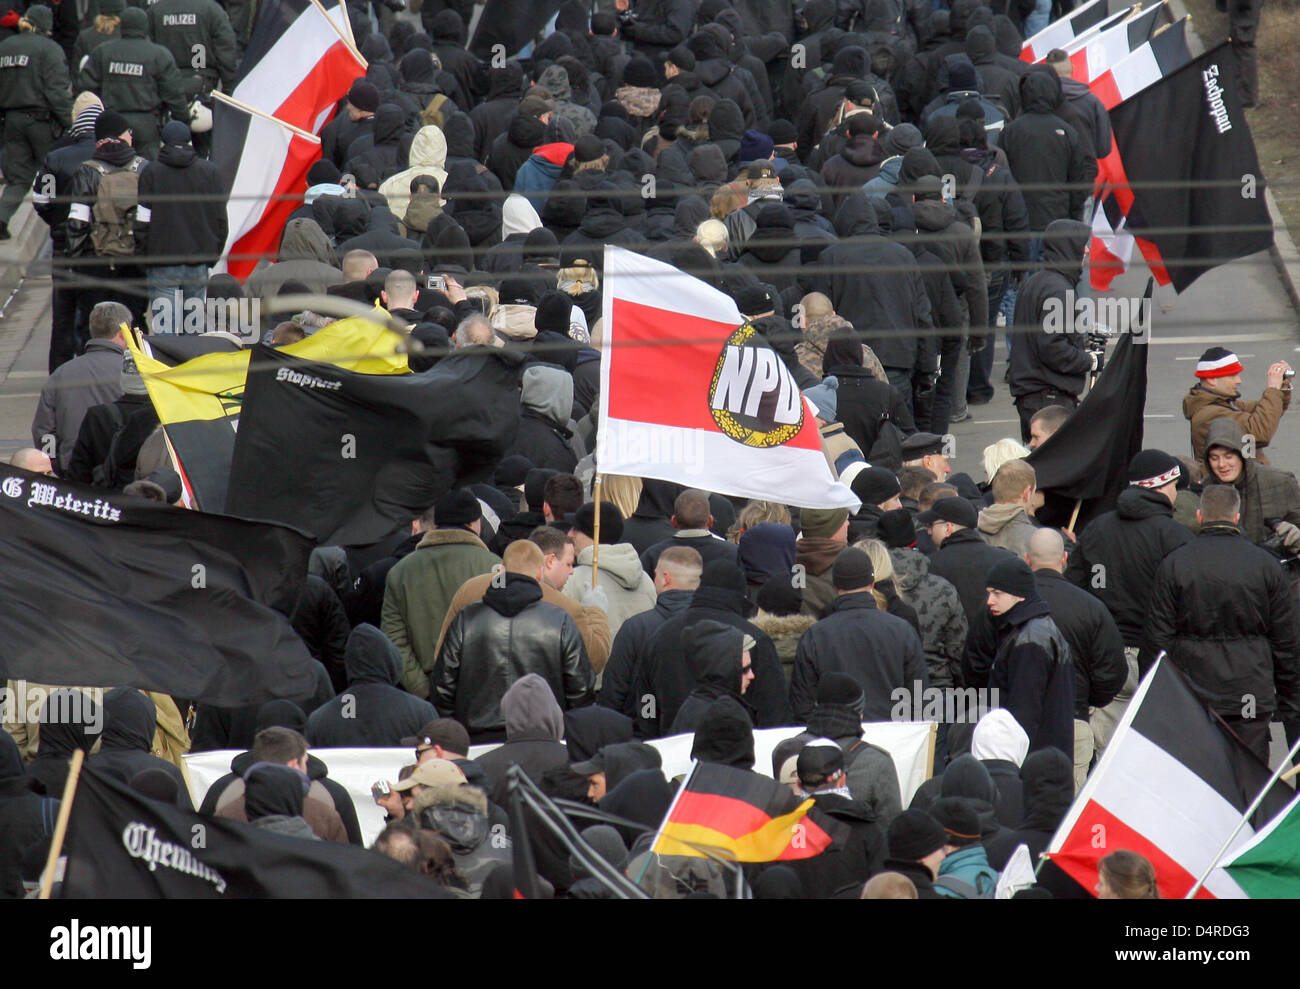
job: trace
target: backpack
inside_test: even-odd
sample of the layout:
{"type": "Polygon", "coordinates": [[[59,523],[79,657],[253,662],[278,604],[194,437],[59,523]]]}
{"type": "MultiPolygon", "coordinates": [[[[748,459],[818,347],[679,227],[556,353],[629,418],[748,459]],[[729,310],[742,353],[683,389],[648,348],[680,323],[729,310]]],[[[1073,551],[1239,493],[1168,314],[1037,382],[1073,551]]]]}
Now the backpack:
{"type": "Polygon", "coordinates": [[[977,878],[977,886],[951,875],[941,875],[933,881],[933,887],[946,889],[956,894],[959,899],[993,899],[997,884],[992,882],[987,890],[983,888],[983,876],[977,878]]]}
{"type": "Polygon", "coordinates": [[[882,418],[875,440],[865,458],[868,463],[874,466],[886,467],[891,470],[900,470],[902,466],[902,443],[905,437],[902,431],[889,417],[887,411],[882,418]]]}
{"type": "Polygon", "coordinates": [[[434,95],[427,105],[421,112],[420,116],[421,126],[435,125],[441,130],[444,125],[445,119],[441,108],[447,101],[447,95],[439,93],[434,95]]]}
{"type": "Polygon", "coordinates": [[[138,203],[138,187],[139,173],[147,159],[137,157],[128,166],[119,168],[94,159],[88,162],[101,176],[92,210],[91,239],[96,255],[112,257],[130,257],[136,254],[133,229],[138,203]]]}

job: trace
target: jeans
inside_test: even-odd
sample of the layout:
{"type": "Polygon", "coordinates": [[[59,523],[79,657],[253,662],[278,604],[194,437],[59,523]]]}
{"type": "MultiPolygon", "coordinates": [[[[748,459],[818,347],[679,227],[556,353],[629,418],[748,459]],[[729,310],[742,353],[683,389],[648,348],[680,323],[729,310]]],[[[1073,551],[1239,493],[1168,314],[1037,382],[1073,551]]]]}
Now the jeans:
{"type": "Polygon", "coordinates": [[[890,384],[898,390],[907,408],[914,413],[912,386],[912,369],[903,368],[885,367],[886,376],[890,384]]]}
{"type": "MultiPolygon", "coordinates": [[[[1015,309],[1018,293],[1015,284],[1008,284],[1004,293],[1000,310],[1006,318],[1007,332],[1006,331],[1007,362],[1009,367],[1010,361],[1010,356],[1013,343],[1013,334],[1010,328],[1014,326],[1015,309]]],[[[1042,261],[1044,254],[1044,243],[1042,237],[1036,237],[1030,240],[1030,255],[1029,260],[1031,264],[1036,264],[1042,261]]]]}
{"type": "Polygon", "coordinates": [[[204,265],[161,265],[150,267],[147,272],[151,333],[202,333],[208,329],[203,312],[206,299],[208,267],[204,265]],[[197,300],[197,305],[188,304],[192,299],[197,300]]]}
{"type": "MultiPolygon", "coordinates": [[[[991,379],[994,360],[995,333],[985,334],[985,345],[983,349],[970,355],[969,376],[966,393],[967,402],[984,403],[991,401],[994,394],[994,386],[991,379]]],[[[996,271],[990,277],[988,285],[988,312],[995,318],[1000,309],[1008,280],[1008,273],[1004,271],[996,271]]]]}
{"type": "Polygon", "coordinates": [[[1034,11],[1025,18],[1025,26],[1024,37],[1027,39],[1046,28],[1050,22],[1051,0],[1036,0],[1034,11]]]}

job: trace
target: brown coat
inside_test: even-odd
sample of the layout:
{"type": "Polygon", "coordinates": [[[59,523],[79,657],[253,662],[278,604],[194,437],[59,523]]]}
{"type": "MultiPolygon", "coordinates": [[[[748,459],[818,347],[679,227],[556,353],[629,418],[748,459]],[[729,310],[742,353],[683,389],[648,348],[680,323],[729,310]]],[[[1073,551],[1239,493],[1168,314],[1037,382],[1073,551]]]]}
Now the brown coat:
{"type": "Polygon", "coordinates": [[[1289,406],[1292,394],[1290,386],[1279,389],[1266,388],[1258,401],[1232,400],[1206,389],[1197,383],[1183,399],[1183,413],[1190,423],[1193,459],[1198,462],[1204,462],[1206,438],[1210,423],[1221,417],[1231,417],[1238,425],[1243,435],[1255,436],[1256,460],[1265,465],[1271,464],[1263,450],[1270,442],[1278,427],[1282,416],[1289,406]]]}
{"type": "MultiPolygon", "coordinates": [[[[543,603],[552,604],[562,609],[574,620],[586,649],[593,670],[599,675],[608,659],[611,647],[608,619],[603,609],[584,606],[571,597],[552,588],[544,582],[540,582],[543,603]]],[[[452,622],[460,611],[468,605],[481,600],[491,585],[494,574],[485,574],[466,581],[454,594],[443,622],[435,653],[440,655],[443,641],[452,622]]]]}
{"type": "MultiPolygon", "coordinates": [[[[303,816],[316,836],[323,840],[347,843],[348,839],[345,827],[326,790],[318,781],[312,781],[311,787],[303,802],[303,816]]],[[[246,822],[248,821],[245,806],[245,798],[242,780],[234,780],[222,794],[215,812],[215,816],[246,822]]]]}

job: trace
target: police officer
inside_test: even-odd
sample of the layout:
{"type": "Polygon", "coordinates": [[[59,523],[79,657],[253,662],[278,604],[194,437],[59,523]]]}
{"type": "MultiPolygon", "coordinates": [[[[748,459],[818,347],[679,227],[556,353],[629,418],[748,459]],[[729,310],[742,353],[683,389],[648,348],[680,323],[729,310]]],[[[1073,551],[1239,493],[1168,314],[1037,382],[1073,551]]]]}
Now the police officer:
{"type": "Polygon", "coordinates": [[[121,39],[102,44],[92,52],[79,76],[79,88],[96,92],[106,104],[126,118],[134,135],[136,152],[148,158],[153,159],[161,146],[160,128],[164,111],[169,109],[173,118],[187,122],[190,118],[190,108],[184,92],[184,82],[169,50],[147,39],[149,18],[144,10],[129,6],[122,16],[121,39]]]}
{"type": "Polygon", "coordinates": [[[0,43],[0,109],[3,113],[4,170],[7,183],[0,195],[0,240],[9,240],[8,222],[17,210],[30,187],[39,166],[54,141],[70,123],[72,98],[64,51],[50,36],[53,25],[53,15],[49,7],[33,6],[19,21],[20,33],[0,43]]]}
{"type": "Polygon", "coordinates": [[[73,50],[72,61],[72,72],[79,72],[90,52],[104,43],[121,38],[121,17],[126,7],[125,0],[98,0],[98,13],[94,16],[93,21],[78,34],[73,50]]]}
{"type": "MultiPolygon", "coordinates": [[[[184,81],[187,98],[206,100],[219,83],[224,92],[230,92],[233,86],[237,63],[235,35],[226,11],[213,0],[160,0],[147,8],[153,40],[167,49],[172,55],[184,81]]],[[[202,153],[205,149],[200,145],[196,134],[196,148],[202,153]]]]}

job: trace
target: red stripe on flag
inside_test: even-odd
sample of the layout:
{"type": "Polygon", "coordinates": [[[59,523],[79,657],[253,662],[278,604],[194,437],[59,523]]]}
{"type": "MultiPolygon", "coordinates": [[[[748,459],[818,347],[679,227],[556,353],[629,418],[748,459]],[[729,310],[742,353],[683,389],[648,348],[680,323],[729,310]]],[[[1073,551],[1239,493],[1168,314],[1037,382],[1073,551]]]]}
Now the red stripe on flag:
{"type": "Polygon", "coordinates": [[[802,832],[797,843],[792,835],[791,844],[773,861],[791,861],[812,858],[826,850],[832,843],[832,839],[812,818],[810,814],[805,816],[797,827],[802,827],[802,832]]]}
{"type": "Polygon", "coordinates": [[[1108,70],[1094,80],[1089,83],[1090,90],[1100,101],[1104,108],[1108,111],[1123,101],[1112,71],[1108,70]]]}
{"type": "Polygon", "coordinates": [[[1089,61],[1086,47],[1075,52],[1068,57],[1072,67],[1072,77],[1079,81],[1087,83],[1090,77],[1089,65],[1089,61]]]}
{"type": "Polygon", "coordinates": [[[340,40],[325,51],[312,69],[285,98],[272,115],[285,122],[311,133],[316,133],[318,119],[324,110],[333,108],[348,91],[354,79],[365,75],[365,70],[340,40]]]}
{"type": "MultiPolygon", "coordinates": [[[[289,198],[271,198],[256,225],[231,246],[227,263],[228,272],[242,283],[252,272],[262,257],[275,258],[284,227],[293,211],[302,203],[295,195],[305,189],[306,173],[319,156],[320,145],[294,135],[289,144],[285,160],[276,184],[269,194],[272,197],[284,196],[289,198]]],[[[245,147],[244,154],[257,154],[257,149],[245,147]]]]}
{"type": "Polygon", "coordinates": [[[669,820],[673,823],[700,825],[720,832],[732,838],[739,838],[755,831],[772,820],[772,816],[756,806],[741,799],[716,794],[687,791],[679,799],[669,820]]]}
{"type": "MultiPolygon", "coordinates": [[[[1097,863],[1109,852],[1123,849],[1143,855],[1155,869],[1160,897],[1164,899],[1183,898],[1198,878],[1167,854],[1148,837],[1136,831],[1097,802],[1090,800],[1083,809],[1074,827],[1064,840],[1060,851],[1050,856],[1053,862],[1087,890],[1093,890],[1097,882],[1097,863]]],[[[1203,886],[1195,898],[1211,899],[1216,897],[1203,886]]]]}
{"type": "MultiPolygon", "coordinates": [[[[609,418],[673,427],[721,432],[710,407],[710,391],[714,373],[726,340],[739,327],[702,317],[665,310],[619,298],[612,299],[612,318],[615,328],[609,372],[609,418]]],[[[805,414],[802,428],[784,447],[821,451],[821,440],[813,416],[805,414]]]]}

